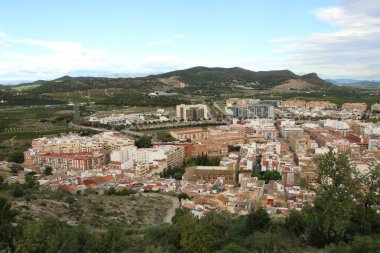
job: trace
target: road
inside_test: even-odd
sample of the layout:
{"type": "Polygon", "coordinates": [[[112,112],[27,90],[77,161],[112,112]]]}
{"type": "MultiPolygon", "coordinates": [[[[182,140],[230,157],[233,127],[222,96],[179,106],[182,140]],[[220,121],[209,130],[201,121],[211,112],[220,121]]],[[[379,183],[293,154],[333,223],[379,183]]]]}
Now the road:
{"type": "Polygon", "coordinates": [[[123,129],[123,130],[120,131],[124,133],[125,133],[125,134],[133,136],[142,137],[145,135],[144,133],[132,131],[127,129],[123,129]]]}
{"type": "Polygon", "coordinates": [[[230,118],[230,115],[227,114],[226,111],[225,111],[222,109],[220,107],[216,102],[213,102],[213,106],[218,110],[228,119],[230,118]]]}
{"type": "Polygon", "coordinates": [[[111,131],[109,130],[104,128],[100,128],[85,126],[75,124],[72,122],[71,122],[67,125],[70,127],[84,129],[98,131],[102,132],[107,131],[111,131]]]}
{"type": "Polygon", "coordinates": [[[205,120],[203,121],[181,122],[168,122],[150,125],[143,126],[139,126],[138,129],[141,130],[153,130],[165,128],[169,128],[188,127],[200,127],[204,126],[208,124],[212,125],[213,124],[222,124],[227,122],[218,121],[214,120],[205,120]]]}

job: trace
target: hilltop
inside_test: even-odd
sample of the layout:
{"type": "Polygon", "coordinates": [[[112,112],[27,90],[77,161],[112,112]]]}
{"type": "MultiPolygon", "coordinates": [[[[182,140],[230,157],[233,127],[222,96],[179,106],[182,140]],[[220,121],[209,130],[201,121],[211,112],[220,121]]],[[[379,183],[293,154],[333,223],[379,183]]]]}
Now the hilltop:
{"type": "Polygon", "coordinates": [[[0,87],[0,100],[6,101],[5,105],[21,105],[60,104],[70,102],[80,102],[124,106],[173,106],[177,104],[189,102],[189,99],[227,95],[232,93],[236,96],[254,94],[258,91],[277,92],[287,93],[292,92],[314,91],[318,92],[335,91],[340,87],[321,79],[314,73],[303,75],[298,75],[288,70],[260,71],[256,72],[241,68],[220,68],[194,67],[192,68],[142,77],[80,77],[64,76],[51,81],[39,80],[34,82],[0,87]],[[162,94],[152,96],[148,94],[162,94]]]}
{"type": "MultiPolygon", "coordinates": [[[[332,88],[336,85],[320,79],[315,73],[299,76],[288,70],[258,71],[257,72],[237,67],[231,68],[220,68],[195,67],[187,69],[174,71],[156,75],[152,75],[144,77],[126,78],[87,77],[74,77],[66,76],[50,81],[37,81],[40,85],[31,90],[32,93],[37,94],[60,92],[67,92],[75,90],[83,90],[112,88],[127,89],[134,89],[148,92],[157,90],[166,91],[176,88],[183,88],[189,86],[196,86],[200,89],[207,84],[226,86],[241,85],[251,85],[256,86],[261,89],[269,89],[285,84],[289,81],[305,84],[307,89],[311,88],[316,90],[332,88]]],[[[29,85],[24,83],[13,87],[29,85]]],[[[303,86],[298,88],[303,89],[303,86]]],[[[36,82],[28,84],[35,84],[36,82]]]]}
{"type": "Polygon", "coordinates": [[[254,84],[262,86],[264,88],[271,88],[284,83],[289,80],[300,80],[309,83],[317,88],[326,88],[333,87],[334,85],[323,80],[318,77],[317,74],[313,73],[301,76],[295,74],[288,70],[258,71],[256,72],[237,67],[231,68],[217,68],[196,67],[188,69],[175,71],[148,77],[152,78],[156,77],[163,78],[175,77],[179,80],[190,85],[196,85],[212,83],[215,84],[222,83],[227,85],[236,84],[254,84]]]}

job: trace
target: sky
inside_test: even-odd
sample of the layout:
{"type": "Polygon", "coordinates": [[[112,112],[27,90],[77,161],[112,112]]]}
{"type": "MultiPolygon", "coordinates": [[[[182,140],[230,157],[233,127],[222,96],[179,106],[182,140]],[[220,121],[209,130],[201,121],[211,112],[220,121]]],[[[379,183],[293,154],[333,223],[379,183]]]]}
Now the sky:
{"type": "Polygon", "coordinates": [[[0,2],[0,81],[51,79],[66,75],[106,75],[119,74],[136,76],[153,73],[158,73],[197,66],[220,67],[242,67],[253,71],[287,69],[299,74],[314,72],[324,78],[349,78],[373,80],[380,80],[380,0],[133,0],[37,0],[6,0],[0,2]]]}

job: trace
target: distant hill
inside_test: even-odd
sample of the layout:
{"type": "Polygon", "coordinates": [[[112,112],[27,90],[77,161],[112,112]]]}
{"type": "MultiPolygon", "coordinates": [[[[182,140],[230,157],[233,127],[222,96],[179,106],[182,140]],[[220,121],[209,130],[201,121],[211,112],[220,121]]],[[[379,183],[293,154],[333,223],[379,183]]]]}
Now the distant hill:
{"type": "Polygon", "coordinates": [[[174,88],[183,88],[189,86],[193,86],[202,89],[207,84],[211,84],[225,86],[231,86],[239,84],[250,85],[263,89],[271,89],[279,85],[285,84],[286,89],[303,90],[316,90],[334,88],[335,85],[321,79],[314,73],[303,75],[297,75],[288,70],[260,71],[252,71],[237,67],[233,68],[220,68],[195,67],[183,70],[179,70],[161,74],[143,77],[127,78],[88,77],[76,77],[66,76],[50,81],[45,81],[41,80],[31,83],[21,84],[18,86],[24,86],[34,84],[42,84],[30,90],[31,92],[36,94],[60,92],[64,92],[78,90],[103,89],[111,88],[128,89],[133,89],[146,92],[158,90],[163,91],[167,91],[174,88]]]}
{"type": "Polygon", "coordinates": [[[253,83],[261,85],[266,88],[270,88],[284,83],[289,80],[299,80],[307,82],[318,88],[327,88],[335,86],[319,78],[315,73],[299,76],[288,70],[262,71],[252,71],[237,67],[233,68],[217,68],[195,67],[188,69],[175,71],[162,74],[149,76],[150,77],[157,77],[162,78],[177,77],[179,81],[181,81],[190,85],[198,85],[210,83],[224,83],[228,84],[239,83],[253,83]]]}
{"type": "Polygon", "coordinates": [[[164,91],[168,89],[167,87],[156,79],[152,78],[116,78],[94,77],[75,77],[66,76],[50,81],[30,91],[37,94],[47,93],[64,92],[79,91],[83,91],[95,89],[106,89],[110,88],[129,89],[135,89],[141,91],[150,92],[148,91],[162,90],[164,91]]]}
{"type": "Polygon", "coordinates": [[[326,79],[326,81],[339,85],[346,86],[370,86],[375,87],[380,86],[380,80],[365,80],[347,79],[326,79]]]}

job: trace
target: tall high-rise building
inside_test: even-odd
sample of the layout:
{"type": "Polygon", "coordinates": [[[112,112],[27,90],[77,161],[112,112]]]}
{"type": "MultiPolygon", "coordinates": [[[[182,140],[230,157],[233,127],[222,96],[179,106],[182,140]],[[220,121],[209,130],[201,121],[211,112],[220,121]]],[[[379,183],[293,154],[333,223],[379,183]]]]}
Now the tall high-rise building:
{"type": "Polygon", "coordinates": [[[232,110],[233,112],[233,116],[236,118],[264,118],[274,118],[274,106],[266,104],[251,104],[253,105],[243,106],[233,106],[232,110]]]}
{"type": "Polygon", "coordinates": [[[186,121],[194,121],[203,120],[208,118],[208,109],[207,105],[202,104],[190,105],[180,104],[182,105],[177,105],[176,109],[177,113],[177,117],[181,120],[186,121]]]}

